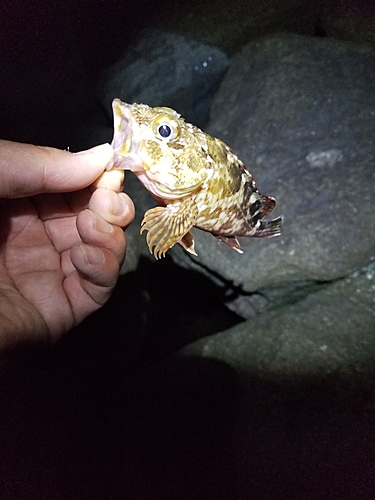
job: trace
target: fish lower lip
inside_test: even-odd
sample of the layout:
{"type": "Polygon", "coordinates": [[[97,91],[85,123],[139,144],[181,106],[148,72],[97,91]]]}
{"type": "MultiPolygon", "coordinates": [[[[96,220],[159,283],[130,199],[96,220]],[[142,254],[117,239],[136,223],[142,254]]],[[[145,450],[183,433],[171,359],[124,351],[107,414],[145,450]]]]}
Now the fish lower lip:
{"type": "Polygon", "coordinates": [[[112,147],[116,150],[124,152],[130,152],[133,139],[132,134],[131,117],[132,119],[131,106],[125,103],[123,103],[118,99],[114,99],[113,103],[112,103],[114,115],[114,134],[112,142],[112,147]]]}
{"type": "Polygon", "coordinates": [[[127,104],[123,103],[122,104],[122,117],[125,118],[125,119],[128,123],[131,117],[131,106],[127,104]]]}

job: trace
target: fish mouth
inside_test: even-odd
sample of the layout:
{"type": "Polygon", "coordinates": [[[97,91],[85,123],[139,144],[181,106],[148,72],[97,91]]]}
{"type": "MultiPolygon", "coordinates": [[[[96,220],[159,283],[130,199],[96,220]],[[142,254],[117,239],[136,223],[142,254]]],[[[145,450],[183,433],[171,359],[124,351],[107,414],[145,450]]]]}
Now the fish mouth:
{"type": "Polygon", "coordinates": [[[132,106],[117,99],[114,99],[112,104],[114,121],[114,132],[113,139],[111,144],[114,150],[114,156],[112,168],[117,169],[130,170],[134,172],[144,170],[144,167],[139,160],[138,153],[139,142],[135,136],[134,131],[134,119],[132,115],[132,106]]]}
{"type": "Polygon", "coordinates": [[[115,149],[119,149],[122,145],[123,139],[128,139],[131,134],[131,129],[130,125],[131,117],[131,109],[130,105],[122,102],[118,99],[114,99],[112,103],[113,114],[114,120],[114,134],[112,142],[112,147],[115,149]]]}

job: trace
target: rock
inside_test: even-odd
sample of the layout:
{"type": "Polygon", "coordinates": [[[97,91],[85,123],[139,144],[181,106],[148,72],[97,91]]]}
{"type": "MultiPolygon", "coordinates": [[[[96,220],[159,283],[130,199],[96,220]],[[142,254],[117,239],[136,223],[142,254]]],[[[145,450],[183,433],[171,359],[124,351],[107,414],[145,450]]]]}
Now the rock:
{"type": "Polygon", "coordinates": [[[204,338],[183,349],[176,361],[198,360],[223,364],[238,374],[238,384],[235,413],[231,422],[232,462],[235,466],[236,498],[281,499],[313,498],[319,500],[330,498],[350,499],[358,497],[369,500],[373,498],[374,478],[371,471],[374,461],[372,440],[374,416],[373,391],[375,376],[374,363],[375,341],[375,264],[351,277],[321,288],[296,304],[266,313],[209,338],[204,338]]]}
{"type": "Polygon", "coordinates": [[[138,102],[147,104],[151,106],[166,106],[174,108],[188,120],[203,126],[208,120],[209,109],[214,93],[218,86],[228,65],[227,56],[218,48],[197,42],[179,35],[150,29],[142,31],[139,36],[127,50],[122,59],[106,72],[99,90],[105,107],[112,115],[111,105],[113,98],[117,97],[128,103],[138,102]]]}
{"type": "Polygon", "coordinates": [[[226,331],[198,341],[184,349],[183,353],[223,361],[245,377],[255,375],[270,380],[291,380],[297,378],[317,381],[332,374],[349,384],[355,384],[358,380],[372,382],[375,376],[373,360],[375,349],[375,263],[350,278],[345,278],[327,286],[322,285],[320,290],[309,295],[295,304],[271,311],[239,324],[226,331]]]}
{"type": "Polygon", "coordinates": [[[222,139],[236,151],[252,173],[262,194],[276,197],[277,207],[272,215],[284,214],[283,232],[281,238],[265,239],[245,238],[239,239],[245,254],[240,256],[207,233],[195,231],[198,257],[193,258],[179,249],[172,249],[171,256],[181,265],[201,270],[219,279],[230,282],[248,292],[295,283],[307,283],[334,280],[364,266],[375,253],[375,184],[374,180],[375,124],[374,86],[375,82],[375,53],[372,49],[347,42],[293,35],[280,35],[250,43],[233,60],[213,104],[209,133],[222,139]]]}

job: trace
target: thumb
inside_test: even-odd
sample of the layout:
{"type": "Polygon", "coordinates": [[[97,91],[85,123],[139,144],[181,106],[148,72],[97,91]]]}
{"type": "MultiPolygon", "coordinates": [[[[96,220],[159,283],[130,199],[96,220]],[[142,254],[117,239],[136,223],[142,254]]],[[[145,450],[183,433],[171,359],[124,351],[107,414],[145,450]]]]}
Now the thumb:
{"type": "Polygon", "coordinates": [[[48,192],[66,192],[78,190],[88,186],[102,174],[113,156],[113,148],[107,143],[79,153],[73,153],[52,148],[6,141],[0,141],[0,198],[12,198],[23,197],[48,192]]]}

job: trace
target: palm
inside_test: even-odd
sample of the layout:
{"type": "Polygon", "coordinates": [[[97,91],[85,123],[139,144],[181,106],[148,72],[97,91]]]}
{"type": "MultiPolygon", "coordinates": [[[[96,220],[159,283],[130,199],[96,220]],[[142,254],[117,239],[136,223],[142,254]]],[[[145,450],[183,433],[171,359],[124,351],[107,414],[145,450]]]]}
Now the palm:
{"type": "MultiPolygon", "coordinates": [[[[95,299],[95,295],[90,296],[81,275],[73,264],[70,251],[74,245],[82,244],[82,238],[77,229],[77,214],[88,205],[91,193],[86,189],[74,193],[66,194],[45,194],[22,199],[0,201],[0,316],[7,326],[6,330],[12,336],[17,334],[17,343],[21,340],[19,335],[46,340],[46,336],[57,337],[68,330],[101,305],[95,299]]],[[[103,294],[102,303],[108,294],[103,294]]]]}

